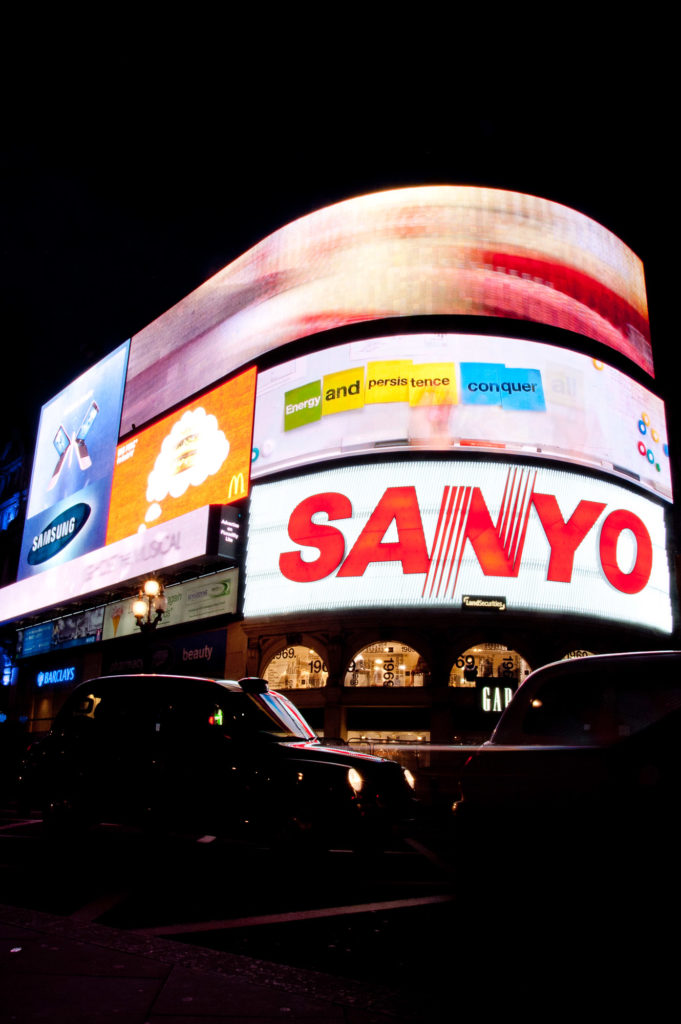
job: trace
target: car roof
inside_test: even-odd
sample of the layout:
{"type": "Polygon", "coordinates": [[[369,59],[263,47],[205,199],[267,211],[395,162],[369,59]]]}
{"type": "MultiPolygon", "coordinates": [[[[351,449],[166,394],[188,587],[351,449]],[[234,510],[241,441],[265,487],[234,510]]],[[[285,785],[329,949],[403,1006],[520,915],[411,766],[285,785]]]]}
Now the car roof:
{"type": "Polygon", "coordinates": [[[189,685],[194,685],[202,683],[216,684],[233,692],[244,693],[243,689],[237,680],[220,679],[211,677],[176,675],[169,673],[118,673],[118,674],[94,677],[80,684],[77,689],[90,687],[94,684],[106,683],[120,680],[140,682],[144,680],[154,681],[166,679],[175,682],[187,683],[189,685]]]}

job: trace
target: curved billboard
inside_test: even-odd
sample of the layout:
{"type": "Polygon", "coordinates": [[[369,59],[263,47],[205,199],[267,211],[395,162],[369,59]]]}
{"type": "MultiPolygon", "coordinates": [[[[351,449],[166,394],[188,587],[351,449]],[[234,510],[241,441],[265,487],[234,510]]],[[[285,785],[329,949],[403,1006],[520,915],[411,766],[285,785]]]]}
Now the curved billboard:
{"type": "Polygon", "coordinates": [[[457,334],[415,334],[355,341],[299,357],[258,374],[252,472],[254,481],[275,472],[352,455],[401,450],[489,451],[569,462],[627,479],[671,502],[672,489],[665,409],[661,399],[625,374],[582,353],[521,339],[457,334]]]}
{"type": "Polygon", "coordinates": [[[463,615],[481,610],[502,614],[507,610],[579,615],[623,622],[670,633],[672,620],[664,511],[659,503],[612,483],[572,471],[478,462],[410,461],[341,467],[301,477],[253,485],[246,566],[245,617],[367,608],[442,608],[463,615]]]}
{"type": "Polygon", "coordinates": [[[577,332],[618,351],[652,375],[653,368],[643,267],[637,256],[611,232],[583,214],[555,202],[504,190],[462,186],[427,186],[388,191],[351,199],[315,212],[279,229],[214,276],[132,339],[121,430],[125,434],[268,351],[296,339],[341,325],[390,317],[418,315],[481,315],[527,320],[577,332]]]}

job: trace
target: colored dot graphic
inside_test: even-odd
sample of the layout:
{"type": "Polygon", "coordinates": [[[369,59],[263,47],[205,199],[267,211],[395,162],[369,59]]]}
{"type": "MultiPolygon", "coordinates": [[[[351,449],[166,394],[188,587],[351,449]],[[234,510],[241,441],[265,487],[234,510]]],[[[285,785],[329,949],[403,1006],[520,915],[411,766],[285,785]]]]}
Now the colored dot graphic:
{"type": "MultiPolygon", "coordinates": [[[[650,418],[648,414],[643,412],[638,422],[638,431],[643,438],[650,432],[651,441],[655,444],[659,444],[660,436],[658,431],[650,425],[650,418]]],[[[638,450],[641,456],[645,458],[651,466],[654,466],[657,472],[661,472],[661,467],[652,448],[650,448],[641,440],[638,441],[638,450]]],[[[664,443],[662,447],[664,455],[668,458],[669,454],[668,444],[664,443]]]]}

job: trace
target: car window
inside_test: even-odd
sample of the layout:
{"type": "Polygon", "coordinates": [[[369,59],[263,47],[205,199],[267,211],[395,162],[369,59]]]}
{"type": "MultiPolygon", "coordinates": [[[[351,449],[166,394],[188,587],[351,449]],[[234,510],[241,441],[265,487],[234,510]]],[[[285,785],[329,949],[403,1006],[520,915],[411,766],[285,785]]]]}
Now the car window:
{"type": "Polygon", "coordinates": [[[236,741],[249,742],[257,739],[290,740],[309,739],[313,732],[306,732],[291,716],[287,715],[272,694],[254,695],[223,690],[217,686],[202,690],[198,688],[169,693],[161,703],[160,732],[166,737],[171,733],[178,733],[188,738],[219,733],[223,736],[236,741]]]}
{"type": "Polygon", "coordinates": [[[558,676],[549,680],[537,691],[526,712],[522,728],[530,742],[547,742],[585,745],[610,741],[616,736],[616,730],[612,686],[606,677],[591,676],[573,677],[558,676]]]}
{"type": "Polygon", "coordinates": [[[281,695],[272,693],[248,694],[204,681],[189,681],[165,677],[143,678],[107,677],[93,681],[73,693],[61,711],[56,724],[62,729],[89,729],[88,723],[98,722],[97,734],[146,735],[150,732],[160,733],[167,743],[177,736],[200,743],[208,736],[219,734],[230,739],[246,742],[255,739],[292,741],[314,739],[314,733],[294,706],[281,695]]]}
{"type": "Polygon", "coordinates": [[[616,710],[619,735],[624,737],[635,733],[658,721],[666,715],[681,708],[681,681],[675,672],[665,671],[650,673],[640,671],[619,680],[615,690],[616,710]]]}
{"type": "Polygon", "coordinates": [[[681,682],[676,661],[633,659],[627,662],[613,662],[583,674],[568,670],[553,675],[537,690],[524,715],[522,730],[529,742],[548,742],[577,744],[608,743],[636,733],[681,707],[681,682]]]}
{"type": "Polygon", "coordinates": [[[162,694],[158,704],[158,727],[164,738],[177,734],[187,737],[204,738],[217,728],[228,733],[229,715],[223,706],[232,701],[217,701],[214,694],[202,692],[198,689],[194,692],[179,692],[162,694]]]}

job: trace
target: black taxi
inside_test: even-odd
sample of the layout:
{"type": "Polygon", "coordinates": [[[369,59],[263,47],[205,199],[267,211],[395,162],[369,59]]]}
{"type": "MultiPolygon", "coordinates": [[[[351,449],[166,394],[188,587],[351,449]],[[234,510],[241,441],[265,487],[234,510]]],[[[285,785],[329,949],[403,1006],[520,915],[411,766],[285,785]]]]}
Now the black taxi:
{"type": "Polygon", "coordinates": [[[20,781],[29,800],[42,808],[45,823],[57,829],[106,821],[265,842],[343,844],[355,848],[382,843],[415,814],[414,778],[396,762],[350,750],[324,746],[296,707],[283,694],[269,690],[266,680],[250,677],[235,681],[190,677],[142,674],[100,677],[81,684],[68,697],[47,736],[32,747],[22,767],[20,781]]]}

